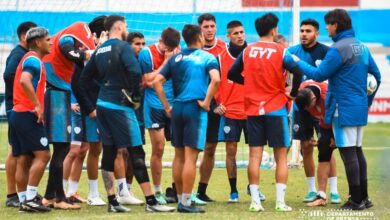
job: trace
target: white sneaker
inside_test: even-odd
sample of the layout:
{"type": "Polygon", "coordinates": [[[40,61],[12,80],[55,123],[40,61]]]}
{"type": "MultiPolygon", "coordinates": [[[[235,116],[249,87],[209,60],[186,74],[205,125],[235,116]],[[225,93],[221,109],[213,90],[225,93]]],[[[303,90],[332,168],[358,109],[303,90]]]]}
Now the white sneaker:
{"type": "Polygon", "coordinates": [[[140,205],[144,204],[144,201],[141,200],[137,198],[136,198],[131,192],[129,196],[119,196],[118,194],[117,199],[117,200],[120,204],[125,205],[140,205]]]}
{"type": "Polygon", "coordinates": [[[277,200],[275,210],[279,212],[288,212],[292,211],[292,208],[287,205],[283,202],[278,202],[277,200]]]}
{"type": "Polygon", "coordinates": [[[164,205],[157,204],[152,206],[147,204],[145,208],[146,211],[151,212],[172,212],[177,209],[174,207],[172,207],[164,205]]]}
{"type": "Polygon", "coordinates": [[[261,206],[261,202],[258,203],[254,201],[252,201],[250,206],[249,211],[253,212],[257,212],[264,211],[264,209],[262,205],[261,206]]]}
{"type": "Polygon", "coordinates": [[[101,199],[103,198],[99,197],[101,196],[99,195],[95,197],[92,197],[88,196],[87,201],[88,205],[93,206],[102,206],[107,204],[101,199]]]}

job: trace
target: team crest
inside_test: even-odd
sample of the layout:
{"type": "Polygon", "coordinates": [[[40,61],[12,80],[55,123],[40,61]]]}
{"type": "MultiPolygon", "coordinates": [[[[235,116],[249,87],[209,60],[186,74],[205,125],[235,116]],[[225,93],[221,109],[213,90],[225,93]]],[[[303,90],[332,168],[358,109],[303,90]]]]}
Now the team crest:
{"type": "Polygon", "coordinates": [[[296,133],[297,132],[299,131],[299,127],[301,127],[297,124],[295,124],[293,125],[293,129],[296,133]]]}
{"type": "Polygon", "coordinates": [[[75,133],[78,134],[81,132],[81,128],[79,127],[75,127],[74,130],[75,133]]]}
{"type": "Polygon", "coordinates": [[[44,146],[46,147],[48,144],[48,139],[45,137],[41,137],[40,139],[40,143],[44,146]]]}
{"type": "Polygon", "coordinates": [[[71,133],[71,129],[72,129],[71,125],[68,125],[67,127],[67,131],[70,135],[71,133]]]}
{"type": "Polygon", "coordinates": [[[224,126],[224,130],[225,134],[228,134],[231,130],[230,126],[224,126]]]}

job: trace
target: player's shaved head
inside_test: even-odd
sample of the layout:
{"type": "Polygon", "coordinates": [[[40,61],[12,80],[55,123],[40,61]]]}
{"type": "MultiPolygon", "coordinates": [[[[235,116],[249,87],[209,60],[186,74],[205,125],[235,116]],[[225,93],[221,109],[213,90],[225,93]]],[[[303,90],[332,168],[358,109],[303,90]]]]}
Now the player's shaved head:
{"type": "Polygon", "coordinates": [[[125,18],[123,16],[117,15],[111,15],[107,17],[104,22],[104,26],[107,31],[110,31],[116,22],[119,21],[125,22],[125,18]]]}
{"type": "Polygon", "coordinates": [[[257,32],[260,37],[268,35],[271,31],[273,29],[277,27],[279,19],[278,20],[277,16],[272,13],[268,13],[260,17],[255,20],[255,27],[257,32]]]}

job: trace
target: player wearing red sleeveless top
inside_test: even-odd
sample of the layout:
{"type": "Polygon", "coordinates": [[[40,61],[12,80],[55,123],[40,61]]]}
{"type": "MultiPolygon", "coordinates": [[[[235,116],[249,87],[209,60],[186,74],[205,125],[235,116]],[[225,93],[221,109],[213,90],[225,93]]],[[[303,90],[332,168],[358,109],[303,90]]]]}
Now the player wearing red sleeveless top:
{"type": "Polygon", "coordinates": [[[38,185],[41,179],[47,164],[50,159],[50,155],[47,136],[43,125],[44,121],[43,113],[44,105],[44,94],[46,74],[41,59],[50,52],[51,46],[50,38],[47,30],[41,27],[36,27],[29,30],[26,34],[26,42],[31,51],[24,55],[18,66],[15,77],[13,93],[14,101],[14,106],[10,118],[11,133],[10,136],[12,140],[13,148],[13,154],[17,159],[16,183],[21,200],[20,211],[31,211],[46,212],[51,210],[42,205],[41,200],[37,197],[38,185]],[[25,183],[23,176],[28,176],[28,184],[25,183]]]}
{"type": "Polygon", "coordinates": [[[250,207],[250,211],[261,211],[265,209],[261,206],[259,194],[259,168],[262,158],[263,146],[267,144],[273,148],[276,161],[276,211],[292,211],[291,207],[287,206],[284,200],[284,197],[288,175],[287,158],[287,150],[290,145],[290,139],[288,126],[287,105],[296,96],[301,80],[301,74],[291,56],[284,47],[273,42],[278,33],[277,30],[278,19],[273,13],[268,13],[259,18],[255,22],[256,30],[260,37],[260,41],[250,45],[240,54],[231,68],[228,73],[228,79],[238,83],[243,84],[245,93],[244,99],[245,105],[245,111],[247,116],[248,140],[250,148],[250,156],[248,168],[249,187],[252,200],[250,207]],[[290,93],[285,93],[286,75],[283,70],[286,69],[294,74],[293,85],[290,93]]]}
{"type": "MultiPolygon", "coordinates": [[[[316,198],[311,202],[307,204],[310,206],[322,206],[327,204],[326,195],[327,178],[332,174],[331,170],[336,170],[335,162],[331,161],[332,157],[332,153],[335,148],[334,137],[331,126],[324,124],[325,108],[325,100],[328,87],[328,82],[323,82],[319,83],[311,80],[309,80],[302,83],[296,99],[296,104],[300,112],[301,120],[300,128],[304,129],[308,126],[312,126],[310,115],[320,121],[320,125],[318,137],[318,148],[319,152],[318,159],[317,177],[319,189],[316,198]]],[[[334,200],[330,201],[334,204],[334,200]]]]}

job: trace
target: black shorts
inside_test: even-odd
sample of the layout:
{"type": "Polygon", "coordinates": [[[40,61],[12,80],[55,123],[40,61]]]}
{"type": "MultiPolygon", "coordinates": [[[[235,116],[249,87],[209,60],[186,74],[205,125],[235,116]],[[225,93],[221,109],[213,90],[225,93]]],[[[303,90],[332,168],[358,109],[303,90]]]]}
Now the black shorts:
{"type": "Polygon", "coordinates": [[[220,130],[221,126],[221,116],[215,113],[211,110],[208,113],[208,119],[206,137],[206,142],[215,143],[222,141],[221,138],[222,131],[220,130]]]}
{"type": "Polygon", "coordinates": [[[294,111],[293,118],[293,124],[292,128],[293,134],[293,139],[297,140],[306,141],[312,139],[315,131],[318,134],[320,126],[319,125],[319,120],[313,117],[309,112],[305,111],[294,111]]]}
{"type": "Polygon", "coordinates": [[[224,134],[224,138],[225,142],[239,142],[240,140],[241,134],[243,131],[245,140],[246,145],[248,143],[247,130],[247,120],[232,119],[228,118],[225,117],[223,130],[224,134]]]}
{"type": "Polygon", "coordinates": [[[10,135],[12,146],[12,152],[13,156],[26,155],[33,155],[33,151],[49,150],[49,144],[47,136],[46,131],[42,123],[37,123],[37,117],[34,113],[28,112],[16,112],[12,111],[10,114],[10,119],[9,119],[11,126],[10,135]]]}

